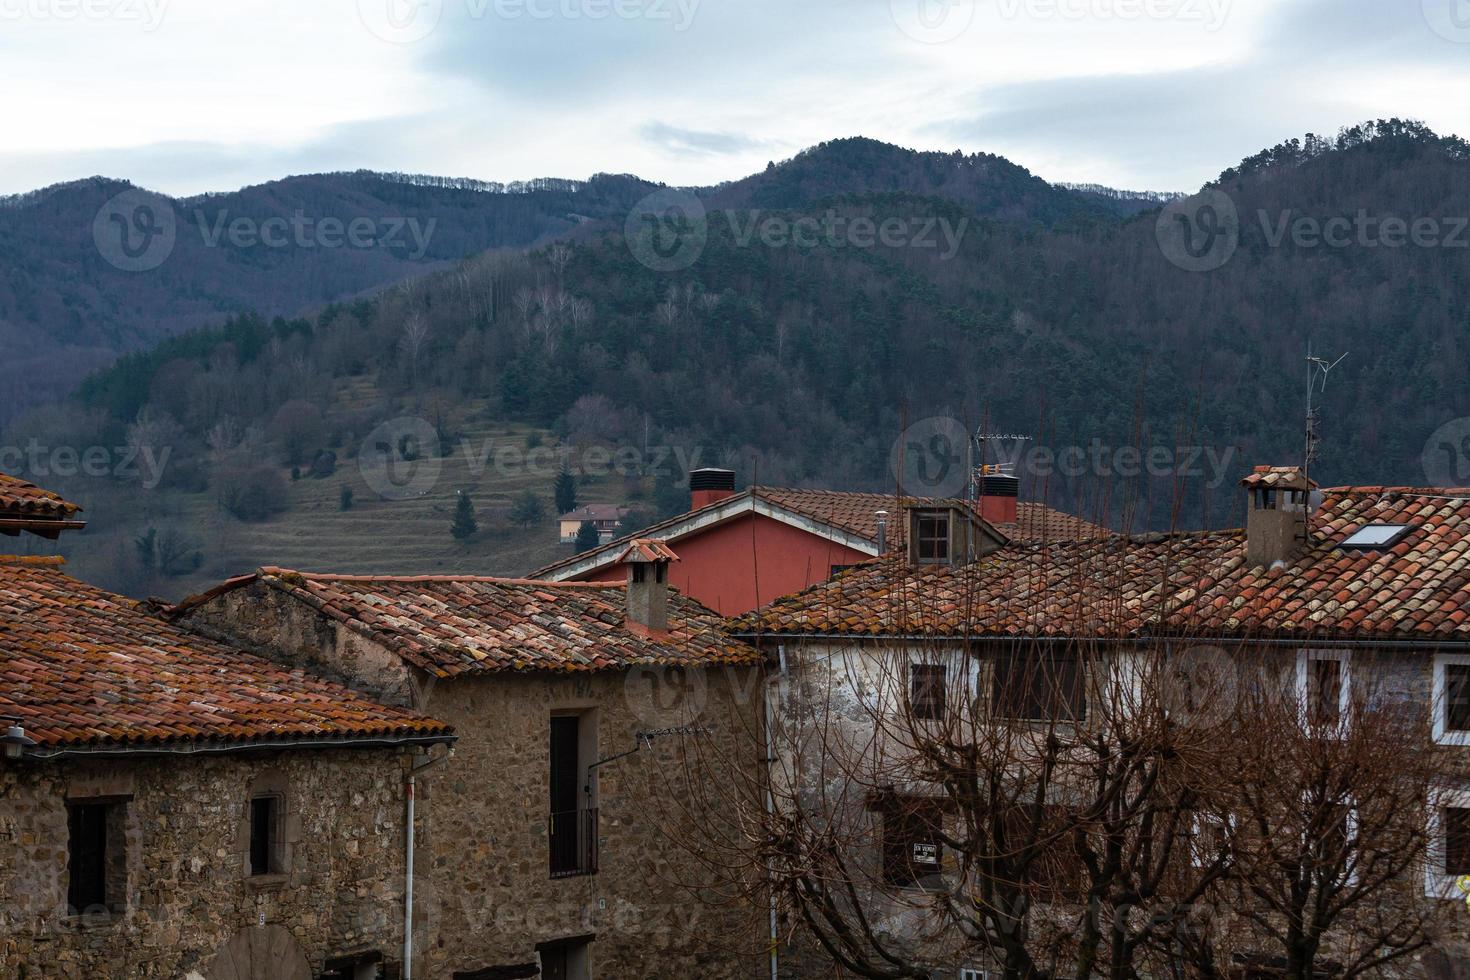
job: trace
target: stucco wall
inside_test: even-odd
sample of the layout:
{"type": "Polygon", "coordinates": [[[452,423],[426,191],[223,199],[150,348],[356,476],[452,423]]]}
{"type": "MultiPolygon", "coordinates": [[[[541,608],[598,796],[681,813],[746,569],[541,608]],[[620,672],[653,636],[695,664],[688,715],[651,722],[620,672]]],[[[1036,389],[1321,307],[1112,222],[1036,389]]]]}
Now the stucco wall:
{"type": "Polygon", "coordinates": [[[278,926],[287,929],[315,977],[327,958],[378,949],[389,962],[400,959],[404,848],[400,756],[394,751],[343,749],[191,758],[174,757],[129,761],[0,763],[0,975],[10,980],[131,980],[212,980],[217,951],[239,930],[278,926]],[[67,914],[68,797],[128,797],[122,813],[126,842],[126,907],[110,918],[67,914]],[[248,806],[252,788],[264,776],[286,786],[286,838],[291,849],[289,870],[264,882],[248,876],[248,806]]]}
{"type": "MultiPolygon", "coordinates": [[[[847,565],[871,560],[872,556],[763,515],[748,514],[672,544],[681,559],[670,566],[670,585],[725,616],[739,615],[775,599],[830,579],[832,565],[847,565]]],[[[612,565],[586,576],[587,581],[621,582],[626,580],[626,569],[612,565]]]]}

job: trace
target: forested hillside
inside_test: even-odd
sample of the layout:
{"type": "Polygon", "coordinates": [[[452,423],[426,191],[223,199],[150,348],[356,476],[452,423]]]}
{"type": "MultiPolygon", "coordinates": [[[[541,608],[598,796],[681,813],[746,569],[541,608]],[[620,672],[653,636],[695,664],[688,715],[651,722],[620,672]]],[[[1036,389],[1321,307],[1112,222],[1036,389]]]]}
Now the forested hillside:
{"type": "Polygon", "coordinates": [[[0,364],[0,423],[25,407],[66,394],[87,372],[108,365],[121,352],[145,349],[165,337],[242,312],[287,314],[384,285],[491,248],[526,246],[573,229],[579,222],[623,212],[651,187],[633,178],[600,176],[588,181],[544,181],[508,186],[364,172],[295,177],[231,193],[174,200],[100,177],[0,200],[0,341],[10,353],[0,364]],[[125,219],[140,202],[154,208],[154,238],[130,227],[144,269],[109,251],[109,205],[125,219]]]}
{"type": "MultiPolygon", "coordinates": [[[[1307,346],[1348,357],[1321,395],[1323,454],[1313,473],[1324,483],[1423,484],[1425,440],[1443,424],[1469,412],[1467,249],[1453,244],[1456,216],[1470,215],[1470,178],[1463,144],[1396,121],[1283,145],[1224,172],[1218,186],[1238,215],[1238,244],[1219,267],[1189,272],[1159,246],[1157,210],[1120,220],[1091,204],[1044,221],[1015,220],[1048,194],[999,220],[996,208],[904,191],[831,192],[819,173],[742,191],[733,216],[711,210],[703,252],[688,267],[661,273],[640,262],[616,221],[525,254],[487,253],[379,295],[287,321],[240,316],[223,329],[187,334],[93,377],[70,403],[15,422],[4,440],[172,449],[159,489],[143,494],[126,478],[61,480],[113,533],[88,532],[68,546],[99,576],[132,589],[177,592],[261,559],[249,543],[266,533],[288,551],[299,538],[314,568],[393,562],[395,571],[461,568],[518,573],[557,553],[549,519],[526,522],[526,491],[550,510],[555,466],[473,467],[475,452],[560,445],[628,452],[659,475],[602,475],[584,482],[581,496],[657,512],[678,506],[683,472],[655,452],[672,446],[699,463],[733,465],[746,481],[891,488],[890,450],[904,423],[939,414],[1030,436],[1045,448],[1147,446],[1207,448],[1173,513],[1174,472],[1135,485],[1096,463],[1072,477],[1022,470],[1028,493],[1064,507],[1102,508],[1120,525],[1137,502],[1133,526],[1220,524],[1240,519],[1235,479],[1254,462],[1298,462],[1302,457],[1307,346]],[[378,454],[408,463],[418,450],[370,435],[382,421],[424,418],[447,457],[443,478],[414,500],[381,500],[363,474],[378,454]],[[905,241],[797,240],[746,234],[757,206],[765,219],[836,218],[960,230],[954,252],[905,241]],[[1358,216],[1436,222],[1438,242],[1329,244],[1278,230],[1297,221],[1358,216]],[[422,531],[403,552],[363,554],[387,526],[374,522],[412,513],[422,531]],[[450,540],[450,514],[462,490],[480,507],[482,531],[465,543],[450,540]],[[141,534],[189,534],[166,572],[141,534]],[[785,212],[757,203],[765,193],[801,204],[785,212]],[[351,482],[356,501],[336,515],[339,485],[351,482]],[[267,503],[242,507],[242,486],[267,503]]],[[[936,178],[925,158],[921,176],[889,183],[968,187],[968,177],[936,178]]],[[[990,162],[954,157],[948,165],[963,174],[990,162]]]]}

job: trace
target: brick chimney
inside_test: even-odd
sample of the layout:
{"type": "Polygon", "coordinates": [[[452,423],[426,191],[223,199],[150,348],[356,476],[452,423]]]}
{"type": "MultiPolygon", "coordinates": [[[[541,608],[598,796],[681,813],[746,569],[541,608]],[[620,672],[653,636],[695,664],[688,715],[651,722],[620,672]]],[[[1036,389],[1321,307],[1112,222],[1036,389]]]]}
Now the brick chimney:
{"type": "Polygon", "coordinates": [[[1015,524],[1018,520],[1019,478],[1003,473],[997,466],[983,466],[978,479],[978,504],[981,517],[989,523],[1015,524]]]}
{"type": "Polygon", "coordinates": [[[1310,495],[1316,485],[1297,467],[1258,466],[1240,482],[1250,495],[1247,522],[1247,561],[1249,565],[1270,567],[1278,562],[1290,564],[1299,553],[1307,538],[1307,519],[1310,506],[1310,495]]]}
{"type": "Polygon", "coordinates": [[[735,492],[735,473],[731,470],[715,468],[702,468],[690,472],[689,477],[691,496],[691,509],[698,509],[731,497],[735,492]]]}
{"type": "Polygon", "coordinates": [[[668,570],[671,562],[679,560],[676,554],[661,540],[644,538],[632,541],[619,556],[618,563],[628,566],[626,611],[628,624],[637,624],[655,632],[666,632],[668,627],[668,570]]]}

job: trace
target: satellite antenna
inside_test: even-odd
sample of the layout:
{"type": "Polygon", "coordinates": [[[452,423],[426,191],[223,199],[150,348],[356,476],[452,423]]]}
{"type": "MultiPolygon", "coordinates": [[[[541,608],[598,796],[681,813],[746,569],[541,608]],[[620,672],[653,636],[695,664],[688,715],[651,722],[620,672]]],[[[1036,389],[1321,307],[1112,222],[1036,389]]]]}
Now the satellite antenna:
{"type": "Polygon", "coordinates": [[[1303,469],[1304,475],[1309,475],[1311,467],[1318,457],[1318,449],[1321,439],[1320,430],[1321,414],[1314,404],[1314,397],[1317,393],[1325,391],[1326,384],[1331,371],[1337,367],[1349,354],[1345,353],[1333,361],[1313,355],[1309,341],[1307,357],[1308,371],[1305,448],[1303,469]]]}

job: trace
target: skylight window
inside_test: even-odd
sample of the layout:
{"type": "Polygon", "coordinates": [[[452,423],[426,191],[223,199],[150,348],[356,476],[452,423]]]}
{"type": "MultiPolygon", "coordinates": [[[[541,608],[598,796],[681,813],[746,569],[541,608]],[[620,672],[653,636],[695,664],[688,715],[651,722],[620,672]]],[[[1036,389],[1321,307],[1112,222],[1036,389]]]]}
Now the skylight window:
{"type": "Polygon", "coordinates": [[[1369,550],[1387,548],[1398,541],[1411,530],[1411,526],[1405,525],[1377,524],[1363,527],[1342,542],[1340,547],[1369,550]]]}

